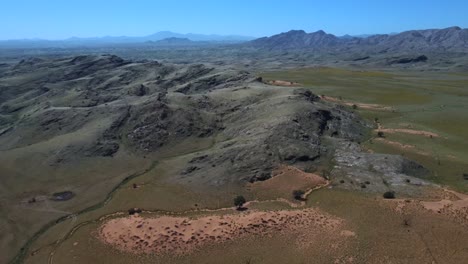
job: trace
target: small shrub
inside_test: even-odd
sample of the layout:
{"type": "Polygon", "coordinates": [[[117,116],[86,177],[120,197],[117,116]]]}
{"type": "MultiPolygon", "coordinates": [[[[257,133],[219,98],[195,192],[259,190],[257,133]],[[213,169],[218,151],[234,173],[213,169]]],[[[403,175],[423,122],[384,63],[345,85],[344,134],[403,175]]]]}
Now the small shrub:
{"type": "Polygon", "coordinates": [[[365,181],[366,186],[367,185],[370,185],[371,184],[370,181],[365,181]]]}
{"type": "Polygon", "coordinates": [[[404,219],[403,222],[404,226],[408,226],[408,228],[411,224],[410,220],[408,219],[404,219]]]}
{"type": "Polygon", "coordinates": [[[353,103],[352,108],[356,110],[358,107],[355,103],[354,105],[353,103]]]}
{"type": "Polygon", "coordinates": [[[377,136],[381,138],[384,138],[385,136],[383,131],[378,131],[377,136]]]}
{"type": "Polygon", "coordinates": [[[142,210],[138,208],[132,208],[128,210],[129,215],[131,215],[138,214],[142,212],[142,210]]]}
{"type": "Polygon", "coordinates": [[[235,198],[234,199],[234,204],[237,208],[237,210],[241,210],[243,205],[246,203],[246,199],[242,196],[240,195],[235,198]]]}
{"type": "Polygon", "coordinates": [[[387,191],[389,192],[385,192],[383,195],[384,198],[387,199],[394,199],[396,198],[395,193],[394,191],[387,191]]]}
{"type": "Polygon", "coordinates": [[[368,187],[365,185],[367,184],[362,183],[360,186],[362,187],[360,188],[364,188],[363,189],[368,187]]]}
{"type": "Polygon", "coordinates": [[[468,173],[464,173],[463,176],[464,180],[468,180],[468,173]]]}
{"type": "Polygon", "coordinates": [[[411,183],[411,180],[410,179],[406,179],[405,182],[407,183],[411,183]]]}
{"type": "Polygon", "coordinates": [[[298,200],[302,200],[304,199],[303,196],[305,193],[303,190],[295,190],[294,189],[293,194],[294,199],[298,200]]]}
{"type": "Polygon", "coordinates": [[[346,182],[344,180],[340,180],[340,183],[343,184],[346,182]]]}

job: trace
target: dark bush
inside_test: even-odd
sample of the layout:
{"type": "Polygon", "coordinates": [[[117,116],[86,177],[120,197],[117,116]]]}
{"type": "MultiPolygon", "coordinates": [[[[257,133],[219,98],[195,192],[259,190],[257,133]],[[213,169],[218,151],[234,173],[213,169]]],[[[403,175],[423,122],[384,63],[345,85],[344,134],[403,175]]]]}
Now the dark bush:
{"type": "Polygon", "coordinates": [[[381,138],[385,137],[384,132],[382,131],[378,131],[377,136],[381,138]]]}
{"type": "Polygon", "coordinates": [[[463,176],[464,180],[468,180],[468,173],[464,173],[463,176]]]}
{"type": "Polygon", "coordinates": [[[294,189],[293,194],[294,199],[298,200],[302,200],[304,199],[303,195],[306,193],[302,190],[295,190],[294,189]]]}
{"type": "Polygon", "coordinates": [[[142,212],[142,210],[138,208],[132,208],[128,210],[129,215],[133,215],[138,213],[138,214],[142,212]]]}
{"type": "Polygon", "coordinates": [[[384,198],[387,199],[394,199],[396,198],[395,193],[394,191],[387,191],[389,192],[385,192],[383,195],[384,198]]]}
{"type": "Polygon", "coordinates": [[[246,203],[246,199],[242,196],[241,195],[237,196],[234,200],[234,204],[237,208],[237,210],[241,210],[243,205],[246,203]]]}

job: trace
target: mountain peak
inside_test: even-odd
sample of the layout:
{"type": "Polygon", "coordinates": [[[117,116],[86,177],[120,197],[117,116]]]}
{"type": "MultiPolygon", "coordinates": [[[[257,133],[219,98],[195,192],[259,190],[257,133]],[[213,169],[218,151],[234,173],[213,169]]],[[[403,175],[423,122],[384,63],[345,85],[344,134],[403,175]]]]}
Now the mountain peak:
{"type": "Polygon", "coordinates": [[[324,35],[328,34],[326,32],[322,30],[319,30],[315,32],[312,34],[324,35]]]}

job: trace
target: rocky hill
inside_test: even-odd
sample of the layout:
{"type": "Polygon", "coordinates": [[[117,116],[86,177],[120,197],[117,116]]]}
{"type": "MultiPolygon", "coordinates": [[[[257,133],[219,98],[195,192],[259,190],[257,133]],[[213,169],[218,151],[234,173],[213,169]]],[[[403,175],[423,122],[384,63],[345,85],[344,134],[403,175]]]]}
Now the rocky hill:
{"type": "MultiPolygon", "coordinates": [[[[295,164],[305,169],[319,165],[332,159],[334,152],[343,141],[355,144],[365,139],[369,128],[361,119],[342,107],[321,101],[319,97],[302,88],[288,89],[267,85],[250,73],[226,68],[212,68],[199,64],[184,66],[162,64],[155,61],[132,62],[110,55],[97,56],[82,56],[49,60],[32,58],[0,71],[0,151],[6,153],[47,145],[49,149],[43,153],[49,166],[58,166],[77,159],[99,157],[111,158],[122,151],[143,155],[154,153],[188,139],[199,140],[216,137],[219,141],[205,154],[191,161],[185,166],[180,168],[180,181],[189,179],[192,184],[217,185],[232,181],[236,182],[255,181],[270,178],[272,169],[282,163],[295,164]]],[[[366,159],[373,160],[372,154],[366,159]]]]}
{"type": "Polygon", "coordinates": [[[196,193],[222,191],[232,187],[243,188],[253,182],[264,181],[274,177],[274,171],[285,164],[309,172],[316,172],[332,180],[337,187],[381,194],[391,188],[401,194],[415,195],[426,183],[427,170],[418,164],[400,156],[368,153],[360,148],[360,143],[367,139],[371,126],[346,107],[324,101],[306,88],[273,86],[266,83],[251,73],[220,66],[216,68],[201,64],[179,65],[160,63],[156,61],[131,61],[112,55],[47,58],[29,58],[12,65],[3,65],[0,69],[0,196],[1,207],[0,222],[5,229],[13,230],[9,236],[0,236],[0,244],[5,246],[10,255],[2,256],[3,260],[9,258],[46,225],[57,220],[57,215],[63,216],[62,220],[88,208],[95,208],[98,201],[106,201],[113,191],[133,177],[147,173],[159,162],[166,162],[166,170],[157,169],[151,173],[164,174],[163,183],[184,187],[196,193]],[[40,210],[33,210],[37,206],[53,203],[54,208],[47,206],[40,210]],[[361,188],[364,182],[373,183],[366,188],[361,188]]]}

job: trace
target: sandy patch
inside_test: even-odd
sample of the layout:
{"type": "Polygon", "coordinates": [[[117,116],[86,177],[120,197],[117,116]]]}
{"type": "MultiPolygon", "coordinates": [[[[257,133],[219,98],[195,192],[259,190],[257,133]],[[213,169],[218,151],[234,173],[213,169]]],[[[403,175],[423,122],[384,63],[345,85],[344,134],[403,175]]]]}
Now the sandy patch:
{"type": "Polygon", "coordinates": [[[266,82],[271,85],[279,86],[294,87],[302,86],[302,85],[296,82],[285,81],[281,80],[274,80],[266,82]]]}
{"type": "Polygon", "coordinates": [[[425,209],[432,211],[436,213],[447,215],[463,223],[468,225],[468,195],[445,189],[444,188],[445,195],[444,199],[436,201],[422,201],[421,204],[425,209]]]}
{"type": "Polygon", "coordinates": [[[351,106],[356,105],[358,109],[376,110],[381,111],[391,111],[396,110],[392,107],[378,104],[370,104],[354,102],[347,101],[341,100],[340,99],[328,96],[321,96],[321,99],[326,101],[338,103],[344,105],[351,106]]]}
{"type": "Polygon", "coordinates": [[[394,210],[402,215],[407,207],[414,207],[415,205],[421,209],[427,210],[434,213],[444,215],[456,220],[458,222],[463,224],[468,225],[468,195],[459,193],[451,190],[445,189],[430,190],[438,198],[430,198],[430,200],[417,200],[411,199],[401,200],[403,199],[386,200],[392,203],[396,203],[394,210]]]}
{"type": "Polygon", "coordinates": [[[307,196],[309,191],[326,186],[329,182],[322,177],[313,173],[307,173],[293,166],[281,165],[277,169],[273,170],[272,175],[273,177],[265,181],[256,182],[249,185],[252,191],[261,196],[265,196],[274,194],[276,197],[280,196],[282,197],[291,198],[293,190],[303,190],[306,192],[305,196],[307,196]]]}
{"type": "Polygon", "coordinates": [[[412,145],[404,144],[401,143],[396,141],[392,141],[384,138],[376,138],[373,140],[380,142],[402,149],[411,151],[418,154],[426,156],[430,156],[431,154],[427,152],[420,150],[417,149],[416,146],[412,145]]]}
{"type": "MultiPolygon", "coordinates": [[[[252,235],[261,236],[281,232],[299,231],[304,229],[311,230],[332,231],[338,228],[343,221],[320,212],[315,209],[303,209],[305,210],[281,211],[273,211],[263,212],[259,211],[241,212],[236,214],[205,216],[196,218],[163,216],[156,218],[146,218],[139,216],[132,216],[114,219],[105,222],[100,229],[99,236],[102,241],[123,251],[134,253],[179,254],[189,252],[204,245],[214,243],[222,243],[234,239],[252,235]]],[[[341,236],[348,237],[351,233],[345,232],[341,236]]]]}
{"type": "Polygon", "coordinates": [[[375,141],[377,141],[390,145],[403,149],[415,149],[415,146],[413,145],[402,144],[402,143],[396,141],[392,141],[384,138],[376,138],[375,141]]]}
{"type": "Polygon", "coordinates": [[[385,129],[379,128],[381,129],[377,129],[377,132],[381,131],[382,132],[391,134],[392,133],[402,133],[406,134],[419,135],[427,137],[433,137],[435,138],[440,136],[438,134],[426,131],[409,129],[385,129]]]}

